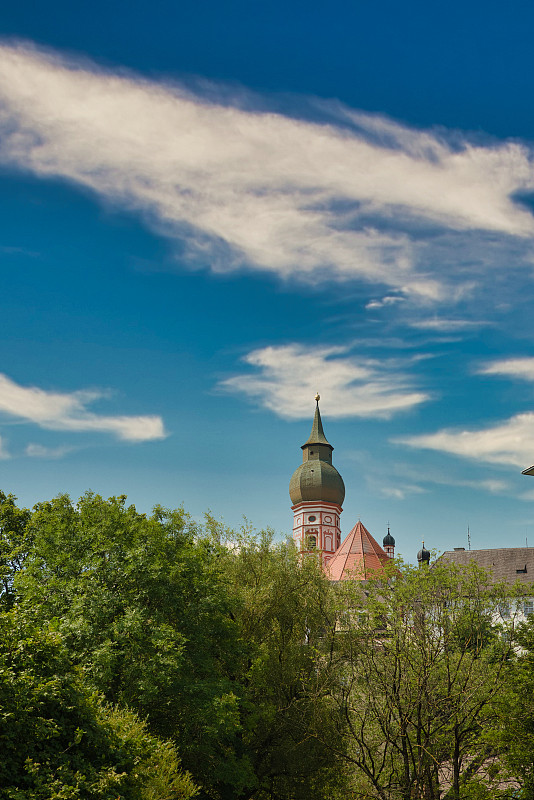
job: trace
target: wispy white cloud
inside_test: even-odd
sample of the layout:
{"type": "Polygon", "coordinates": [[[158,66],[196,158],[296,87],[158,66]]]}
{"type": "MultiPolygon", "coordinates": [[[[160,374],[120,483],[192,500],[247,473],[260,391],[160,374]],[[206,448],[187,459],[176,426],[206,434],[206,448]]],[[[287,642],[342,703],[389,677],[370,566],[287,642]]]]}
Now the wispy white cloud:
{"type": "Polygon", "coordinates": [[[449,319],[443,318],[431,318],[411,322],[410,325],[415,328],[425,330],[441,332],[456,332],[469,330],[487,326],[492,323],[482,320],[449,319]]]}
{"type": "Polygon", "coordinates": [[[471,479],[461,478],[456,475],[442,471],[434,466],[431,471],[421,469],[418,465],[403,463],[395,466],[394,471],[405,479],[410,479],[416,483],[443,485],[485,491],[495,494],[501,493],[505,491],[510,491],[510,484],[506,481],[499,478],[471,479]]]}
{"type": "Polygon", "coordinates": [[[397,500],[403,500],[412,495],[425,493],[426,490],[422,487],[414,484],[386,485],[382,483],[382,484],[376,487],[377,492],[385,498],[397,500]]]}
{"type": "Polygon", "coordinates": [[[29,443],[25,449],[25,454],[30,457],[48,459],[58,459],[63,457],[72,451],[74,448],[67,446],[62,446],[51,448],[39,444],[29,443]]]}
{"type": "Polygon", "coordinates": [[[496,479],[486,479],[484,480],[470,480],[456,481],[450,480],[445,482],[448,485],[453,485],[461,487],[489,492],[493,494],[499,494],[509,490],[509,484],[504,481],[496,479]]]}
{"type": "Polygon", "coordinates": [[[387,295],[382,298],[369,301],[365,306],[366,310],[370,310],[395,305],[405,300],[405,298],[401,296],[397,295],[387,295]]]}
{"type": "Polygon", "coordinates": [[[280,346],[271,346],[255,350],[243,359],[248,365],[259,370],[259,374],[242,374],[222,381],[218,386],[227,391],[243,394],[259,405],[272,411],[283,418],[295,419],[308,417],[315,392],[319,390],[331,417],[349,417],[390,418],[396,413],[410,409],[428,400],[429,395],[413,389],[409,377],[390,363],[360,358],[349,354],[345,348],[309,347],[295,344],[280,346]]]}
{"type": "Polygon", "coordinates": [[[432,434],[393,439],[394,442],[416,448],[435,450],[489,463],[511,465],[524,468],[534,462],[534,413],[530,412],[514,416],[499,425],[479,430],[461,430],[457,431],[445,429],[432,434]]]}
{"type": "Polygon", "coordinates": [[[67,61],[25,45],[0,46],[0,159],[42,177],[59,176],[91,189],[107,200],[140,212],[158,230],[187,244],[186,260],[221,272],[243,268],[267,270],[285,278],[297,276],[311,280],[357,278],[430,300],[448,299],[458,295],[457,285],[468,280],[465,264],[456,276],[453,269],[469,235],[469,263],[479,262],[483,270],[499,249],[497,241],[522,240],[529,249],[534,230],[532,213],[513,199],[517,193],[534,189],[534,173],[528,148],[517,143],[477,144],[441,133],[417,131],[388,120],[332,105],[322,105],[323,124],[254,109],[254,98],[241,97],[232,106],[223,90],[217,103],[213,86],[208,99],[172,84],[102,71],[91,65],[67,61]],[[434,258],[438,231],[446,233],[448,258],[434,258]],[[491,233],[490,242],[475,232],[491,233]]]}
{"type": "Polygon", "coordinates": [[[398,462],[392,461],[388,462],[387,474],[384,474],[383,464],[373,463],[371,456],[367,455],[360,461],[367,485],[372,492],[387,498],[402,500],[410,496],[433,491],[435,486],[445,486],[463,488],[495,494],[509,493],[512,489],[509,482],[501,479],[492,477],[481,479],[466,479],[439,469],[434,465],[432,470],[426,470],[416,463],[398,462]]]}
{"type": "Polygon", "coordinates": [[[522,358],[510,358],[497,360],[482,366],[477,369],[477,374],[489,375],[506,376],[513,378],[530,382],[534,381],[534,358],[530,357],[524,357],[522,358]]]}
{"type": "Polygon", "coordinates": [[[166,434],[161,416],[106,416],[87,411],[88,404],[105,396],[101,391],[85,390],[68,393],[50,392],[37,387],[25,387],[18,384],[5,375],[0,374],[0,412],[11,417],[33,423],[44,429],[63,431],[82,432],[86,431],[110,433],[123,440],[137,442],[164,438],[166,434]]]}

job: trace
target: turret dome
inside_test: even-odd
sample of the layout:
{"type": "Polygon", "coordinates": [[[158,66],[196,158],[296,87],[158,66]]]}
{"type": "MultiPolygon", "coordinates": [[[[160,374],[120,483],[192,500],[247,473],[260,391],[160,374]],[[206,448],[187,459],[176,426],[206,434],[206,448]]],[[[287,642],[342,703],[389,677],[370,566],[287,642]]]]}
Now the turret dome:
{"type": "Polygon", "coordinates": [[[393,536],[390,533],[389,527],[388,526],[388,531],[386,535],[384,536],[383,541],[383,545],[384,547],[389,546],[394,547],[395,545],[395,540],[393,536]]]}
{"type": "Polygon", "coordinates": [[[430,551],[427,550],[424,545],[424,540],[422,543],[422,549],[418,551],[417,555],[417,559],[420,565],[424,563],[428,564],[430,560],[430,555],[431,557],[430,551]]]}

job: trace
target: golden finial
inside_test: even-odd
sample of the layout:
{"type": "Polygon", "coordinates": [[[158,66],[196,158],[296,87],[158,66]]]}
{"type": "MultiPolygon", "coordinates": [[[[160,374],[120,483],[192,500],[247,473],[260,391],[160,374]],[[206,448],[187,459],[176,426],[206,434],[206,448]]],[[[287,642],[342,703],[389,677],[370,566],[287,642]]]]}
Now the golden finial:
{"type": "Polygon", "coordinates": [[[317,392],[314,399],[318,403],[320,399],[320,396],[318,392],[317,392]]]}

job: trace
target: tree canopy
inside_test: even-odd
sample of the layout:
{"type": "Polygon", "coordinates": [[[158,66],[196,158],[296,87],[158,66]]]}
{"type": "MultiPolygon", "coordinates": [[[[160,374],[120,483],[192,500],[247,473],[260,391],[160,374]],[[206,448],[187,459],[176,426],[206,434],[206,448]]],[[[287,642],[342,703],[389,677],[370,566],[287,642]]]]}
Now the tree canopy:
{"type": "Polygon", "coordinates": [[[156,507],[150,515],[141,514],[121,496],[105,499],[89,492],[76,503],[64,495],[39,504],[31,511],[18,508],[14,497],[0,493],[0,678],[2,763],[0,781],[6,800],[82,798],[160,800],[304,800],[374,798],[389,800],[531,797],[533,792],[534,710],[527,700],[534,688],[534,623],[515,627],[513,613],[504,619],[499,610],[519,600],[516,588],[494,584],[485,571],[437,563],[421,570],[396,562],[374,580],[329,584],[314,554],[303,558],[291,542],[277,541],[271,531],[229,531],[210,517],[200,526],[183,511],[156,507]]]}
{"type": "Polygon", "coordinates": [[[389,574],[363,584],[347,581],[339,597],[346,619],[338,639],[338,685],[334,696],[343,717],[343,733],[349,743],[345,759],[355,766],[361,788],[355,788],[356,796],[383,798],[465,798],[487,786],[487,797],[496,797],[501,778],[490,780],[488,768],[494,752],[485,733],[499,723],[495,700],[505,689],[509,676],[508,665],[514,654],[512,638],[495,623],[499,608],[515,594],[514,588],[492,583],[488,574],[473,564],[466,568],[437,562],[432,568],[391,567],[389,574]]]}
{"type": "Polygon", "coordinates": [[[196,788],[189,776],[180,770],[178,756],[173,745],[149,734],[144,723],[125,708],[112,708],[86,686],[71,662],[61,637],[50,628],[44,631],[34,625],[23,611],[13,610],[0,615],[0,738],[1,744],[0,775],[1,796],[7,800],[76,800],[83,798],[98,800],[186,800],[195,796],[196,788]]]}

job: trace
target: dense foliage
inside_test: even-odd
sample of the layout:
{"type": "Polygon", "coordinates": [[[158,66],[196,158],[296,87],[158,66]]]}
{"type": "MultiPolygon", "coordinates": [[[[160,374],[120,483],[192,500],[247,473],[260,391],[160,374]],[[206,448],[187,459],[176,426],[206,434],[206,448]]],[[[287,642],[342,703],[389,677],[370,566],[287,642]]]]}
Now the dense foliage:
{"type": "Polygon", "coordinates": [[[505,691],[514,652],[512,640],[497,623],[503,603],[509,601],[515,590],[501,584],[492,584],[487,573],[472,564],[466,568],[437,562],[432,568],[391,568],[388,582],[382,579],[363,584],[346,582],[339,599],[348,611],[338,645],[338,683],[334,695],[343,715],[344,725],[339,734],[348,741],[346,758],[356,769],[355,796],[364,798],[423,798],[498,797],[503,776],[495,769],[487,732],[501,725],[495,700],[505,691]]]}
{"type": "Polygon", "coordinates": [[[18,508],[13,497],[0,494],[0,796],[7,800],[40,799],[178,800],[194,796],[206,800],[255,800],[465,798],[531,797],[534,790],[534,705],[534,624],[514,626],[514,588],[493,584],[484,571],[441,565],[419,571],[396,563],[381,580],[331,585],[313,557],[300,558],[292,543],[277,543],[268,532],[227,531],[210,517],[199,527],[181,510],[155,509],[151,516],[140,514],[121,497],[105,499],[89,493],[75,503],[63,495],[30,511],[18,508]],[[513,613],[499,614],[507,603],[513,613]]]}
{"type": "Polygon", "coordinates": [[[6,800],[67,800],[81,798],[100,800],[164,800],[193,798],[196,793],[193,782],[181,770],[173,744],[158,739],[147,732],[145,724],[127,709],[112,709],[86,687],[71,663],[60,637],[53,630],[41,631],[19,609],[0,615],[0,796],[6,800]]]}

